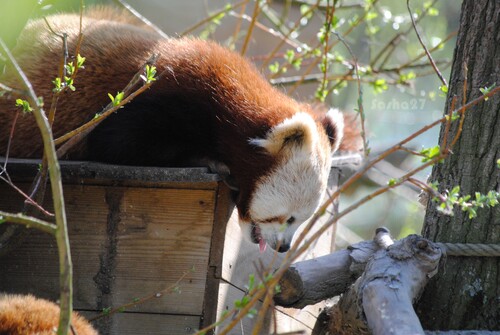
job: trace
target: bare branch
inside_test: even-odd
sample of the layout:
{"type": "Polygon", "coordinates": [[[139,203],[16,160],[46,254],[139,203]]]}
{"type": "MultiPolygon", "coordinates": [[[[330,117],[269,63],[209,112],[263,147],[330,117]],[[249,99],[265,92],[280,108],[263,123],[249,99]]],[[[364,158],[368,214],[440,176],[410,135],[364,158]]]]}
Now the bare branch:
{"type": "Polygon", "coordinates": [[[18,213],[18,214],[11,213],[0,211],[0,223],[7,222],[20,224],[24,225],[29,228],[35,228],[53,235],[55,235],[57,229],[56,225],[33,217],[18,213]]]}
{"type": "Polygon", "coordinates": [[[71,318],[72,308],[72,266],[68,234],[67,229],[66,216],[59,164],[57,157],[51,129],[40,102],[34,91],[32,86],[28,79],[1,38],[0,39],[0,47],[7,57],[8,62],[16,70],[15,73],[18,77],[28,93],[27,99],[32,107],[34,116],[41,133],[44,146],[44,150],[49,166],[49,170],[52,193],[57,226],[56,235],[55,233],[59,254],[60,278],[60,303],[61,313],[58,330],[58,335],[64,335],[68,333],[71,318]]]}
{"type": "Polygon", "coordinates": [[[415,19],[411,10],[409,2],[411,0],[407,0],[407,6],[413,26],[416,33],[417,37],[425,52],[434,70],[440,79],[444,86],[448,87],[448,85],[445,79],[437,67],[430,53],[422,39],[418,31],[416,24],[415,19]]]}

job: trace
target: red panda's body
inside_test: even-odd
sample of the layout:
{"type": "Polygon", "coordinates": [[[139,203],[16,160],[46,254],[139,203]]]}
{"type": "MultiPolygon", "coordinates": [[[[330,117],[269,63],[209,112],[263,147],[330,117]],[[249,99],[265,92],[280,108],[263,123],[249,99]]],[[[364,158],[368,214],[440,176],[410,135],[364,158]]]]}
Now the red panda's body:
{"type": "MultiPolygon", "coordinates": [[[[60,307],[55,304],[46,300],[36,298],[30,295],[18,295],[0,294],[0,335],[55,335],[59,322],[60,307]]],[[[70,333],[81,335],[98,335],[97,331],[82,317],[74,312],[71,319],[71,327],[75,331],[70,333]]]]}
{"type": "MultiPolygon", "coordinates": [[[[268,84],[251,63],[242,57],[214,43],[191,38],[164,39],[144,28],[124,22],[118,22],[95,16],[83,19],[83,41],[79,53],[86,58],[85,69],[80,71],[75,81],[76,91],[65,94],[59,100],[53,131],[56,138],[92,119],[109,101],[107,94],[121,91],[153,53],[159,55],[156,65],[159,77],[150,89],[100,124],[87,138],[84,145],[69,154],[69,158],[130,165],[185,166],[220,162],[228,168],[239,192],[236,202],[242,224],[247,226],[250,239],[262,245],[266,241],[275,248],[287,249],[296,226],[308,218],[317,206],[326,186],[331,153],[337,149],[342,136],[343,121],[338,113],[316,115],[309,105],[296,102],[268,84]],[[279,237],[278,226],[284,224],[293,225],[291,232],[279,237]]],[[[62,53],[62,40],[49,31],[44,21],[33,21],[24,31],[15,50],[15,57],[33,85],[37,95],[45,97],[45,106],[49,105],[53,85],[51,81],[56,77],[62,53]]],[[[10,157],[41,157],[42,146],[34,120],[30,115],[18,116],[13,139],[10,144],[10,157]]],[[[0,156],[6,153],[9,135],[16,112],[14,95],[0,98],[0,156]]],[[[74,52],[79,28],[79,15],[59,15],[47,18],[55,32],[68,33],[68,50],[74,52]]],[[[8,68],[0,78],[3,84],[16,88],[20,85],[12,80],[14,69],[8,68]]]]}

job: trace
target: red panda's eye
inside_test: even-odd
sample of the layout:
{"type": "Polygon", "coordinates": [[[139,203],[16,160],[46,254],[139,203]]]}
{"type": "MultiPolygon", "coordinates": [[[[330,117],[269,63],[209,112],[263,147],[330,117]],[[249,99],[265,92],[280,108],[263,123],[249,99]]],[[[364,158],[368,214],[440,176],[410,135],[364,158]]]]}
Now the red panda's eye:
{"type": "Polygon", "coordinates": [[[293,224],[295,222],[295,218],[296,217],[292,216],[285,222],[288,224],[293,224]]]}

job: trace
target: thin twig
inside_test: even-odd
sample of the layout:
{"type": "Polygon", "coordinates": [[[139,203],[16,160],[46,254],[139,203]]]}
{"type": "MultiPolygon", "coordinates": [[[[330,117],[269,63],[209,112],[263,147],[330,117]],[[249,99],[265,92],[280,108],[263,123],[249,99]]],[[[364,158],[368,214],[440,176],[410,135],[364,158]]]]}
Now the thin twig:
{"type": "Polygon", "coordinates": [[[97,117],[76,129],[56,139],[54,143],[58,144],[62,143],[66,141],[57,151],[59,157],[63,156],[73,147],[78,143],[96,127],[100,123],[105,119],[131,101],[146,90],[152,85],[152,82],[144,85],[137,90],[121,101],[119,105],[113,106],[109,108],[106,108],[104,112],[97,117]]]}
{"type": "MultiPolygon", "coordinates": [[[[78,128],[63,135],[55,140],[55,145],[65,144],[58,148],[58,157],[65,155],[70,149],[80,141],[89,133],[101,122],[113,113],[131,101],[150,87],[155,81],[148,82],[135,91],[131,92],[142,80],[141,76],[144,72],[143,67],[139,72],[135,74],[131,81],[127,84],[123,91],[124,95],[126,96],[119,104],[115,106],[111,103],[107,105],[104,109],[98,116],[98,117],[91,120],[78,128]]],[[[158,55],[152,55],[144,66],[153,64],[157,59],[158,55]]],[[[157,79],[161,78],[167,69],[163,73],[158,76],[157,79]]]]}
{"type": "Polygon", "coordinates": [[[242,47],[240,51],[241,55],[245,55],[246,52],[248,47],[255,23],[260,12],[260,1],[256,0],[253,12],[251,21],[242,47]]]}
{"type": "MultiPolygon", "coordinates": [[[[359,179],[370,169],[377,163],[401,148],[404,145],[428,130],[446,121],[447,116],[445,116],[425,126],[419,130],[383,152],[375,158],[368,162],[333,192],[332,196],[325,201],[317,210],[306,226],[302,233],[298,236],[295,243],[295,247],[291,247],[293,249],[303,241],[307,233],[333,202],[337,199],[339,195],[352,185],[356,181],[359,179]]],[[[463,107],[459,108],[465,110],[481,102],[486,98],[488,98],[499,92],[500,92],[500,87],[496,87],[485,95],[479,97],[468,103],[463,107]]]]}
{"type": "MultiPolygon", "coordinates": [[[[453,111],[455,108],[456,100],[456,96],[453,96],[450,109],[449,108],[449,112],[448,117],[446,122],[444,134],[448,134],[451,124],[453,117],[453,111]]],[[[444,136],[441,146],[441,149],[440,149],[442,152],[446,149],[447,145],[447,136],[444,136]]]]}
{"type": "Polygon", "coordinates": [[[209,16],[197,23],[180,34],[180,36],[184,36],[189,34],[198,28],[209,22],[210,22],[215,18],[224,13],[226,13],[243,5],[247,3],[250,0],[245,0],[238,2],[239,3],[229,5],[209,16]]]}
{"type": "Polygon", "coordinates": [[[361,85],[361,79],[359,73],[358,63],[357,59],[352,50],[350,46],[345,40],[339,33],[334,31],[333,33],[342,43],[348,51],[353,59],[354,67],[355,72],[357,80],[358,97],[357,101],[358,107],[358,113],[360,116],[361,134],[363,145],[363,151],[366,158],[369,154],[368,141],[367,142],[365,123],[365,117],[363,103],[363,93],[361,85]]]}
{"type": "Polygon", "coordinates": [[[2,171],[0,171],[0,175],[6,171],[7,166],[10,153],[10,149],[12,140],[14,135],[15,125],[16,127],[18,117],[20,112],[17,110],[13,120],[10,132],[5,155],[5,160],[4,165],[2,169],[2,171]]]}
{"type": "Polygon", "coordinates": [[[411,154],[417,156],[426,157],[426,155],[416,151],[410,149],[404,146],[402,146],[398,149],[400,150],[411,154]]]}
{"type": "Polygon", "coordinates": [[[0,223],[7,222],[25,225],[29,228],[35,228],[39,230],[53,235],[56,233],[57,227],[55,224],[44,221],[37,218],[18,213],[18,214],[0,211],[0,223]]]}
{"type": "MultiPolygon", "coordinates": [[[[378,54],[374,57],[370,63],[370,65],[375,71],[375,65],[382,56],[387,53],[382,62],[379,64],[378,69],[382,68],[388,60],[390,56],[395,49],[396,46],[402,41],[404,36],[408,35],[413,29],[411,25],[406,31],[397,33],[385,46],[381,48],[378,54]]],[[[429,10],[438,0],[433,0],[429,7],[425,8],[421,15],[417,18],[416,23],[418,23],[425,17],[429,10]]]]}
{"type": "Polygon", "coordinates": [[[434,70],[440,79],[444,86],[448,87],[448,85],[445,79],[437,67],[430,53],[422,39],[419,32],[418,31],[416,23],[411,10],[409,2],[411,0],[407,0],[407,6],[413,26],[416,33],[417,37],[425,52],[434,70]]]}
{"type": "Polygon", "coordinates": [[[183,274],[175,283],[160,291],[138,299],[136,299],[133,301],[114,308],[106,312],[89,319],[92,322],[96,320],[100,319],[104,317],[109,317],[114,314],[118,312],[122,312],[129,308],[142,304],[148,301],[156,298],[156,299],[160,298],[165,295],[176,291],[180,283],[191,271],[185,271],[183,274]]]}
{"type": "Polygon", "coordinates": [[[117,3],[124,8],[135,17],[145,24],[153,30],[159,35],[163,38],[169,38],[169,36],[160,28],[156,25],[150,21],[126,2],[122,0],[114,0],[115,3],[117,3]]]}
{"type": "Polygon", "coordinates": [[[306,17],[315,9],[316,9],[319,4],[320,0],[316,0],[316,4],[313,5],[298,18],[295,22],[292,28],[283,37],[280,41],[268,55],[264,61],[261,66],[263,70],[275,56],[278,51],[282,47],[285,42],[286,39],[289,39],[291,34],[300,26],[301,20],[305,17],[306,17]]]}
{"type": "MultiPolygon", "coordinates": [[[[450,33],[449,33],[447,37],[441,41],[436,45],[433,48],[429,49],[430,54],[431,53],[439,49],[452,38],[457,35],[457,30],[454,31],[450,33]]],[[[419,55],[405,63],[398,66],[396,70],[400,71],[405,68],[411,67],[413,63],[414,63],[426,55],[425,51],[424,51],[419,54],[419,55]]],[[[439,62],[435,61],[436,65],[439,64],[437,63],[439,62]]],[[[427,65],[431,65],[426,62],[425,64],[427,65]]],[[[384,70],[379,70],[382,71],[384,70]]]]}
{"type": "Polygon", "coordinates": [[[326,95],[323,94],[326,88],[328,82],[327,78],[328,66],[328,58],[327,56],[329,52],[329,46],[328,46],[332,23],[335,13],[335,1],[330,11],[330,7],[329,9],[330,0],[327,0],[327,5],[326,9],[325,22],[326,22],[324,36],[323,44],[324,49],[322,57],[322,64],[321,68],[323,75],[318,91],[321,93],[320,96],[326,99],[326,95]]]}
{"type": "Polygon", "coordinates": [[[248,5],[249,0],[246,0],[242,6],[241,7],[239,15],[240,16],[232,35],[232,45],[235,45],[239,35],[241,28],[243,20],[243,15],[244,15],[246,8],[247,3],[248,5]]]}
{"type": "MultiPolygon", "coordinates": [[[[255,23],[255,27],[256,27],[275,37],[279,38],[283,41],[287,43],[289,45],[294,48],[297,48],[301,46],[294,41],[288,38],[285,38],[281,33],[274,30],[257,21],[255,23]]],[[[228,14],[239,19],[249,21],[247,22],[252,22],[252,17],[249,16],[245,14],[242,15],[232,11],[228,14]]]]}
{"type": "MultiPolygon", "coordinates": [[[[25,200],[25,202],[33,206],[38,209],[41,213],[45,215],[45,216],[52,217],[55,215],[44,208],[36,201],[29,195],[27,194],[18,187],[11,181],[7,173],[7,178],[0,176],[0,179],[4,181],[21,195],[25,200]]],[[[7,170],[3,170],[5,171],[1,171],[6,173],[7,170]]]]}
{"type": "MultiPolygon", "coordinates": [[[[371,2],[365,10],[362,16],[357,19],[346,31],[343,35],[344,38],[350,34],[357,26],[363,22],[367,15],[369,11],[379,0],[375,0],[371,2]]],[[[316,67],[321,59],[322,58],[316,57],[306,69],[302,75],[302,76],[306,76],[310,74],[316,67]]],[[[292,88],[288,90],[288,94],[292,95],[302,82],[301,80],[298,80],[292,88]]],[[[329,47],[329,53],[340,41],[340,40],[337,42],[333,42],[329,47]]],[[[312,50],[316,49],[318,46],[316,46],[310,49],[312,50]]],[[[318,44],[319,45],[319,41],[318,44]]]]}
{"type": "Polygon", "coordinates": [[[15,88],[10,87],[4,84],[0,83],[0,92],[2,92],[13,93],[17,95],[22,96],[26,94],[26,92],[19,90],[15,88]]]}
{"type": "Polygon", "coordinates": [[[465,104],[467,97],[467,89],[468,73],[468,69],[467,64],[465,61],[463,64],[464,75],[464,79],[462,95],[462,107],[459,112],[460,116],[460,120],[458,129],[456,134],[451,145],[453,147],[458,140],[463,128],[463,124],[465,119],[465,104]]]}
{"type": "Polygon", "coordinates": [[[58,248],[59,258],[60,282],[60,310],[61,310],[57,335],[66,335],[68,332],[71,318],[72,308],[72,295],[73,291],[72,282],[72,266],[70,248],[67,227],[66,214],[61,179],[60,168],[56,153],[52,132],[48,121],[42,108],[40,101],[35,93],[31,84],[26,76],[1,38],[0,39],[0,47],[7,57],[8,62],[15,69],[15,73],[25,88],[28,93],[27,98],[33,109],[33,114],[41,133],[44,146],[44,153],[46,154],[49,167],[50,180],[57,227],[55,234],[58,248]]]}

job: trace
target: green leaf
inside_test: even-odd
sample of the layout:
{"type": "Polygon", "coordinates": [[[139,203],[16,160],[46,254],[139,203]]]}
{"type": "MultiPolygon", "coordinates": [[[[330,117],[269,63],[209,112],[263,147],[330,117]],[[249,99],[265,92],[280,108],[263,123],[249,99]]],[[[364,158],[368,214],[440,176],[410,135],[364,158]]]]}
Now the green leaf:
{"type": "MultiPolygon", "coordinates": [[[[459,112],[453,112],[451,117],[451,121],[454,121],[460,118],[460,114],[457,113],[459,112]]],[[[449,119],[449,115],[445,115],[445,118],[448,122],[450,118],[449,119]]]]}
{"type": "Polygon", "coordinates": [[[30,105],[30,103],[26,100],[20,99],[16,99],[16,107],[21,107],[24,113],[28,113],[33,111],[33,109],[30,105]]]}
{"type": "Polygon", "coordinates": [[[250,274],[249,277],[248,285],[246,285],[246,289],[249,291],[253,290],[255,283],[255,276],[254,274],[250,274]]]}
{"type": "Polygon", "coordinates": [[[440,87],[439,85],[439,90],[443,93],[447,94],[448,92],[448,87],[445,85],[441,85],[440,87]]]}
{"type": "Polygon", "coordinates": [[[388,87],[388,86],[385,79],[380,78],[378,79],[377,79],[373,82],[369,84],[374,88],[375,93],[381,93],[389,88],[388,87]]]}
{"type": "Polygon", "coordinates": [[[53,92],[58,93],[62,91],[63,87],[61,78],[57,77],[51,82],[55,85],[54,86],[53,92]]]}
{"type": "Polygon", "coordinates": [[[77,54],[77,68],[83,68],[83,65],[86,59],[87,58],[83,57],[79,54],[77,54]]]}
{"type": "Polygon", "coordinates": [[[398,80],[398,83],[405,83],[411,80],[416,78],[416,76],[415,72],[411,71],[405,74],[400,74],[400,76],[398,80]]]}
{"type": "Polygon", "coordinates": [[[73,75],[73,74],[75,70],[75,65],[74,67],[73,62],[71,62],[65,65],[66,73],[66,74],[70,76],[73,75]]]}
{"type": "Polygon", "coordinates": [[[427,14],[430,16],[438,16],[439,14],[439,10],[436,8],[432,7],[431,6],[428,10],[427,14]]]}
{"type": "Polygon", "coordinates": [[[477,217],[477,212],[474,208],[470,207],[469,208],[468,206],[467,211],[469,214],[469,219],[471,219],[477,217]]]}
{"type": "Polygon", "coordinates": [[[455,186],[451,191],[450,194],[455,195],[455,194],[459,194],[460,190],[460,186],[459,185],[455,186]]]}
{"type": "Polygon", "coordinates": [[[157,72],[157,71],[155,66],[146,65],[145,71],[145,75],[141,75],[141,80],[142,78],[144,82],[148,84],[156,80],[155,76],[157,72]]]}
{"type": "Polygon", "coordinates": [[[275,290],[275,294],[277,294],[281,293],[281,287],[278,283],[275,287],[274,292],[275,290]]]}
{"type": "Polygon", "coordinates": [[[68,87],[71,91],[75,91],[75,87],[73,85],[74,82],[72,78],[68,77],[63,78],[65,79],[65,83],[66,87],[68,87]]]}
{"type": "Polygon", "coordinates": [[[121,102],[124,96],[124,92],[117,92],[117,94],[114,98],[110,93],[108,93],[108,97],[111,99],[113,106],[118,106],[121,102]]]}
{"type": "Polygon", "coordinates": [[[440,146],[438,145],[430,148],[425,148],[420,151],[420,154],[424,155],[424,157],[422,160],[424,163],[429,161],[436,157],[440,154],[440,146]]]}
{"type": "Polygon", "coordinates": [[[301,16],[306,17],[304,18],[310,19],[312,17],[313,13],[314,12],[309,9],[311,8],[310,6],[306,4],[302,4],[300,7],[300,12],[301,16]]]}
{"type": "Polygon", "coordinates": [[[378,13],[374,11],[371,11],[366,14],[365,19],[366,21],[370,21],[373,20],[373,19],[378,17],[378,13]]]}
{"type": "Polygon", "coordinates": [[[277,61],[275,62],[274,63],[269,65],[269,69],[272,74],[275,74],[279,72],[279,64],[277,61]]]}
{"type": "MultiPolygon", "coordinates": [[[[488,94],[496,85],[496,83],[495,83],[489,87],[479,88],[480,92],[484,95],[488,94]]],[[[483,99],[486,101],[490,98],[486,97],[483,99]]]]}
{"type": "Polygon", "coordinates": [[[399,180],[395,178],[391,178],[388,182],[388,186],[392,186],[396,185],[396,184],[398,181],[399,180]]]}

